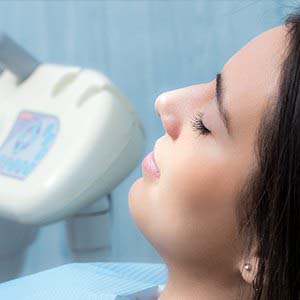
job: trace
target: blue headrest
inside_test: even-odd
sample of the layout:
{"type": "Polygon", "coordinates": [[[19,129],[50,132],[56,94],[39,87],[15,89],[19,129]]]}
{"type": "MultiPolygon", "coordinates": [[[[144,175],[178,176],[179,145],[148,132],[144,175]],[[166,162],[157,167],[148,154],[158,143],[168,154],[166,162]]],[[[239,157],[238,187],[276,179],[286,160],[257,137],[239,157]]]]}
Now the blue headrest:
{"type": "Polygon", "coordinates": [[[131,295],[142,291],[155,291],[158,287],[162,288],[166,281],[167,277],[167,270],[165,265],[161,264],[139,263],[72,263],[52,269],[27,276],[0,284],[0,299],[27,300],[96,300],[137,299],[131,295]]]}

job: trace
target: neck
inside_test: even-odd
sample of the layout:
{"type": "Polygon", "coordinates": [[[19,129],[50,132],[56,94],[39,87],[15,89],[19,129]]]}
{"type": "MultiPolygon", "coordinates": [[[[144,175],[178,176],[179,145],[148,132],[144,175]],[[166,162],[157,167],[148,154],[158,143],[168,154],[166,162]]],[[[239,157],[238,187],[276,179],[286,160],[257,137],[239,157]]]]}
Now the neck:
{"type": "Polygon", "coordinates": [[[220,272],[215,272],[206,270],[201,272],[201,265],[197,269],[171,266],[168,265],[168,280],[158,300],[187,300],[191,299],[204,300],[232,300],[239,296],[241,291],[244,289],[244,283],[238,274],[233,275],[231,274],[226,274],[220,270],[220,272]]]}

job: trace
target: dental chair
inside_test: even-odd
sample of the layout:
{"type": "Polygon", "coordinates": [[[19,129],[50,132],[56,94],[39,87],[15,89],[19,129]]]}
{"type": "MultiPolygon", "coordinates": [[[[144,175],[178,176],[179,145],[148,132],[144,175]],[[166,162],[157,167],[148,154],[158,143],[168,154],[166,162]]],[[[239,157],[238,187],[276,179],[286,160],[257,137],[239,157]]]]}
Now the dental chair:
{"type": "MultiPolygon", "coordinates": [[[[1,105],[0,122],[0,218],[25,226],[39,226],[68,218],[68,230],[73,250],[92,249],[101,249],[106,246],[109,227],[108,222],[111,206],[111,192],[133,169],[140,159],[144,149],[144,130],[131,104],[111,82],[106,76],[93,70],[50,64],[43,64],[34,58],[3,33],[0,37],[0,101],[1,105]],[[89,228],[90,223],[102,225],[95,229],[97,234],[91,234],[89,228]],[[95,223],[93,218],[101,218],[101,222],[95,223]]],[[[163,264],[129,263],[105,263],[72,263],[24,277],[6,281],[0,285],[0,299],[10,300],[57,300],[70,299],[74,300],[155,299],[163,287],[166,280],[167,270],[163,264]]],[[[27,247],[33,239],[22,232],[24,239],[21,244],[14,243],[14,239],[8,244],[0,247],[8,246],[5,253],[16,251],[16,247],[27,247]]]]}
{"type": "Polygon", "coordinates": [[[13,300],[153,300],[157,299],[164,287],[167,274],[167,270],[163,264],[131,263],[73,263],[31,275],[4,283],[0,284],[0,299],[13,300]]]}

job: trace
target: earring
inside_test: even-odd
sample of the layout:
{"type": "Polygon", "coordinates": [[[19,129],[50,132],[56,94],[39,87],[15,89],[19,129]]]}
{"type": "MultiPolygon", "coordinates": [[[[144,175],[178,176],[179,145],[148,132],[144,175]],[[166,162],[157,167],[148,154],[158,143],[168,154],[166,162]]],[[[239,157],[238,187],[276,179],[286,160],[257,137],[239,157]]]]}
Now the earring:
{"type": "Polygon", "coordinates": [[[248,271],[251,271],[252,269],[252,265],[249,263],[247,262],[243,264],[243,268],[248,271]]]}
{"type": "MultiPolygon", "coordinates": [[[[252,264],[248,262],[247,262],[243,264],[243,268],[247,271],[250,272],[252,269],[252,264]]],[[[255,291],[256,294],[259,290],[257,287],[256,289],[255,282],[254,280],[252,283],[252,286],[255,291]]]]}

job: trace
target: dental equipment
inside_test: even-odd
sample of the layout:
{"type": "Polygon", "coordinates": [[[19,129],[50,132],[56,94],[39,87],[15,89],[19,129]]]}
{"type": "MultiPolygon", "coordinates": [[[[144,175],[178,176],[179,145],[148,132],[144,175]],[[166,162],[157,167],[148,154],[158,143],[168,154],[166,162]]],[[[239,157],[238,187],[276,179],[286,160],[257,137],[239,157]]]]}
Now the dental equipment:
{"type": "Polygon", "coordinates": [[[5,34],[0,34],[0,213],[0,217],[2,245],[0,253],[0,282],[17,277],[20,271],[25,250],[36,237],[38,226],[66,219],[66,232],[69,244],[76,261],[88,261],[104,260],[110,249],[110,227],[111,192],[133,169],[141,157],[144,149],[144,130],[132,105],[103,73],[92,70],[54,64],[43,64],[33,57],[5,34]]]}
{"type": "Polygon", "coordinates": [[[0,101],[1,105],[0,122],[0,216],[15,221],[28,224],[44,224],[62,219],[69,216],[111,192],[133,169],[141,157],[144,147],[144,130],[131,104],[120,92],[105,75],[95,71],[65,66],[40,63],[3,33],[0,37],[0,62],[4,70],[0,76],[0,101]]]}

